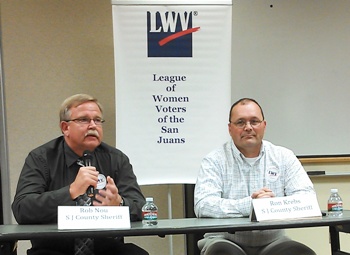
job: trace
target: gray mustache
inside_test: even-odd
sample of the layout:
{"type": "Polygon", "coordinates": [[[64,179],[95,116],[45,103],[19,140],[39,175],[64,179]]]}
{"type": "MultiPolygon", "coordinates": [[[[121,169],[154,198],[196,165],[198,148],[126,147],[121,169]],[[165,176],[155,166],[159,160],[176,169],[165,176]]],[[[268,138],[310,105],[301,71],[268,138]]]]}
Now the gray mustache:
{"type": "Polygon", "coordinates": [[[85,138],[87,136],[94,136],[98,138],[99,138],[99,133],[95,130],[90,130],[85,134],[85,138]]]}

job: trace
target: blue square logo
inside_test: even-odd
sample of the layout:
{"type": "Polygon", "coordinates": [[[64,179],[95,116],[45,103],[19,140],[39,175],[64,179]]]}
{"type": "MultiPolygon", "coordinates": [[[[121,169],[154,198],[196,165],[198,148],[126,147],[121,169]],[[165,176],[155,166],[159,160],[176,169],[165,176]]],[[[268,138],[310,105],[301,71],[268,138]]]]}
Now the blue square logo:
{"type": "Polygon", "coordinates": [[[153,12],[147,11],[147,29],[148,51],[148,57],[193,57],[193,33],[198,31],[200,27],[193,28],[192,26],[193,12],[179,12],[171,11],[163,13],[158,12],[153,12]]]}

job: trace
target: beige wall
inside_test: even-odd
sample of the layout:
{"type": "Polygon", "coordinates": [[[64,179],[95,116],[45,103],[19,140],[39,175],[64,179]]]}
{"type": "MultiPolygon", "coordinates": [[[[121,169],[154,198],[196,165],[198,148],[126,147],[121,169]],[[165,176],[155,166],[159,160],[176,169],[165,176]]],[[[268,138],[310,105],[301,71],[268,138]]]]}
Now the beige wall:
{"type": "MultiPolygon", "coordinates": [[[[1,8],[0,14],[2,26],[3,57],[5,80],[5,99],[7,119],[8,145],[11,190],[10,195],[12,200],[15,190],[17,181],[24,159],[29,151],[35,147],[59,135],[60,131],[58,127],[58,107],[67,96],[82,92],[91,94],[99,98],[105,108],[105,117],[107,121],[105,127],[105,142],[115,146],[115,103],[112,24],[111,7],[110,0],[0,0],[1,8]]],[[[154,196],[156,202],[160,209],[160,218],[168,218],[168,192],[171,191],[172,197],[173,218],[183,218],[183,194],[181,185],[158,185],[141,187],[146,196],[154,196]]],[[[349,202],[350,187],[349,183],[350,177],[338,178],[313,178],[321,209],[326,209],[326,201],[328,197],[330,188],[337,187],[342,195],[346,209],[350,209],[349,202]]],[[[330,254],[327,228],[316,229],[297,229],[287,231],[294,238],[304,242],[313,248],[321,255],[330,254]]],[[[126,238],[146,248],[153,255],[169,254],[170,237],[163,238],[156,237],[126,238]]],[[[324,170],[350,172],[350,166],[346,164],[333,164],[331,165],[316,165],[306,166],[310,169],[318,168],[324,170]]],[[[174,254],[184,254],[184,238],[181,234],[173,237],[174,254]]],[[[25,254],[24,250],[28,247],[28,242],[19,242],[19,254],[25,254]]]]}
{"type": "MultiPolygon", "coordinates": [[[[111,16],[111,6],[109,1],[93,1],[89,0],[75,1],[66,0],[60,1],[51,1],[39,0],[27,1],[12,0],[8,1],[1,1],[1,14],[4,70],[5,82],[5,104],[7,116],[8,145],[10,174],[11,182],[16,182],[25,157],[31,149],[55,137],[60,135],[58,113],[59,107],[63,100],[70,95],[83,92],[95,95],[101,101],[105,108],[105,141],[113,145],[115,144],[115,122],[113,44],[111,16]]],[[[13,184],[11,191],[13,196],[15,186],[13,184]]]]}

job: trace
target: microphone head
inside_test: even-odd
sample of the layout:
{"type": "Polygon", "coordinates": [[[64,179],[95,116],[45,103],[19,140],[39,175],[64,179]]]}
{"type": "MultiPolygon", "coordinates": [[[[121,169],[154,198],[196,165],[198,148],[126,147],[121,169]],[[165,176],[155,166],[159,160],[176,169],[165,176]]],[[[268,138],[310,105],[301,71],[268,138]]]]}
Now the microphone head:
{"type": "Polygon", "coordinates": [[[84,159],[88,159],[92,160],[92,154],[89,150],[85,150],[83,153],[83,157],[84,159]]]}
{"type": "Polygon", "coordinates": [[[85,166],[92,166],[92,155],[90,151],[86,150],[83,153],[83,158],[85,166]]]}

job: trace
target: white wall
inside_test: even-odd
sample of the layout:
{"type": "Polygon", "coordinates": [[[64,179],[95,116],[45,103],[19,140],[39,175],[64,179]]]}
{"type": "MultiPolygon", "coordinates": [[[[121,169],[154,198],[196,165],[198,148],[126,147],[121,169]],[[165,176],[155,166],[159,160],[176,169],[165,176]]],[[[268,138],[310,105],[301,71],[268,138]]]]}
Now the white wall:
{"type": "Polygon", "coordinates": [[[350,104],[348,97],[350,93],[349,79],[350,57],[350,18],[348,14],[350,7],[350,2],[346,0],[329,1],[325,0],[311,1],[289,0],[235,0],[233,4],[232,63],[232,97],[235,101],[242,97],[252,97],[258,100],[264,108],[268,126],[266,137],[274,142],[292,149],[298,155],[310,155],[349,154],[350,133],[343,133],[344,127],[350,126],[350,119],[346,117],[350,104]]]}

